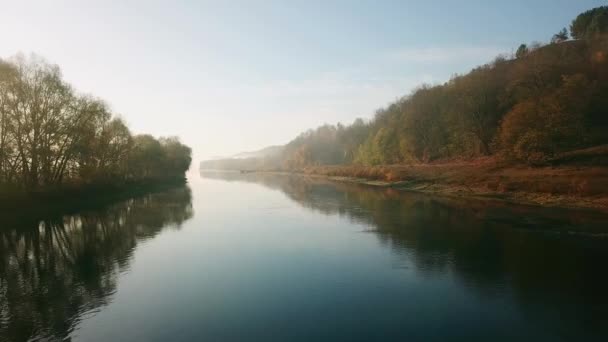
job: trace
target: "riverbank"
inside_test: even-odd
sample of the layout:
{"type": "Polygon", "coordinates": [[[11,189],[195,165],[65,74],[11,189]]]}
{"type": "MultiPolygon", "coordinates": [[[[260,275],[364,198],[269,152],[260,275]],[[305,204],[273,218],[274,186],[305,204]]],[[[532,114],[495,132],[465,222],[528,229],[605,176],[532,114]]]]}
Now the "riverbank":
{"type": "Polygon", "coordinates": [[[323,177],[336,181],[391,188],[407,191],[413,191],[460,197],[473,197],[544,206],[597,209],[608,212],[608,166],[558,166],[536,167],[503,165],[490,158],[470,161],[408,165],[393,165],[372,167],[350,166],[322,166],[308,167],[292,172],[294,173],[317,177],[323,177]]]}
{"type": "Polygon", "coordinates": [[[58,212],[70,212],[84,210],[90,208],[95,208],[105,204],[151,193],[158,192],[185,185],[187,182],[185,178],[180,179],[137,181],[114,183],[99,183],[84,185],[75,185],[29,192],[0,192],[0,216],[4,217],[9,215],[15,217],[35,215],[46,215],[58,212]]]}

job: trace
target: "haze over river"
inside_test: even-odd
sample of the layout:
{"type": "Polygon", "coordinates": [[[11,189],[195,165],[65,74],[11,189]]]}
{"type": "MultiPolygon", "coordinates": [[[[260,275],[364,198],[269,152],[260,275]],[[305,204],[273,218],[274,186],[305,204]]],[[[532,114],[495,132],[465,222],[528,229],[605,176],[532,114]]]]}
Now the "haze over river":
{"type": "Polygon", "coordinates": [[[600,213],[519,206],[487,201],[455,199],[299,177],[264,174],[205,173],[190,179],[188,186],[79,210],[44,216],[3,217],[0,223],[0,341],[52,340],[93,341],[512,341],[608,341],[608,216],[600,213]]]}

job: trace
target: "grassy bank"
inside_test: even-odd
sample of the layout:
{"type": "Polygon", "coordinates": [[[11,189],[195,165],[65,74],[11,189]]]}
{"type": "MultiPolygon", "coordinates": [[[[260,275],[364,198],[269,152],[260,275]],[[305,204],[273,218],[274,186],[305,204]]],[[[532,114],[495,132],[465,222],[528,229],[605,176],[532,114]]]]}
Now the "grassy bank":
{"type": "Polygon", "coordinates": [[[485,158],[472,161],[458,161],[413,165],[392,165],[372,167],[352,166],[323,166],[307,167],[296,171],[307,175],[328,177],[334,180],[400,189],[464,197],[482,197],[522,203],[548,206],[590,208],[608,210],[608,166],[583,166],[571,165],[536,167],[506,165],[492,158],[485,158]]]}

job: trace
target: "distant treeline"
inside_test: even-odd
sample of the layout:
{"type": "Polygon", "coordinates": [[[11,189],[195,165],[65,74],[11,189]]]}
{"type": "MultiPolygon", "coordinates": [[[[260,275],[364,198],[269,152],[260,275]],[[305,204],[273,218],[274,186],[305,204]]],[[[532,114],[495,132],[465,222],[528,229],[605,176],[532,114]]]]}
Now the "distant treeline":
{"type": "MultiPolygon", "coordinates": [[[[281,158],[250,159],[251,165],[257,168],[272,168],[295,169],[316,165],[348,164],[369,165],[420,163],[441,160],[496,156],[518,163],[542,164],[566,152],[608,143],[608,7],[600,7],[581,14],[573,21],[569,32],[565,28],[554,35],[549,44],[522,44],[513,56],[500,56],[490,63],[476,68],[465,75],[457,75],[442,85],[423,85],[409,95],[377,111],[374,118],[369,121],[358,119],[351,125],[325,125],[303,133],[286,145],[281,158]]],[[[241,166],[246,162],[242,160],[237,164],[241,166]]]]}
{"type": "Polygon", "coordinates": [[[97,98],[79,94],[63,80],[59,67],[48,63],[36,56],[28,58],[18,56],[9,60],[0,60],[0,191],[36,191],[51,188],[56,189],[66,185],[77,186],[91,184],[165,180],[183,178],[191,162],[191,149],[174,137],[157,139],[149,135],[133,135],[122,120],[112,115],[107,105],[97,98]]]}

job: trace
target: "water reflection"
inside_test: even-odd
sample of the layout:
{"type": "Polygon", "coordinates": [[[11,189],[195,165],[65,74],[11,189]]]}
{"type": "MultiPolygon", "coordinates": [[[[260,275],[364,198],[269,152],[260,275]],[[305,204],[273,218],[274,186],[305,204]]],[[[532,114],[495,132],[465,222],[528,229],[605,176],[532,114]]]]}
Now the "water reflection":
{"type": "Polygon", "coordinates": [[[117,275],[129,268],[130,257],[138,242],[154,236],[166,227],[178,228],[193,215],[190,190],[187,186],[160,193],[155,193],[75,214],[21,220],[17,227],[9,218],[3,221],[12,222],[10,228],[0,222],[0,270],[0,338],[13,341],[67,339],[80,319],[108,303],[116,288],[117,275]]]}
{"type": "Polygon", "coordinates": [[[234,181],[253,182],[284,192],[288,197],[302,206],[327,215],[340,215],[357,222],[366,224],[382,243],[392,250],[401,264],[396,267],[414,267],[417,274],[423,277],[432,277],[451,274],[463,285],[489,301],[498,298],[511,297],[521,315],[535,327],[530,330],[539,331],[540,336],[552,335],[558,338],[585,340],[608,336],[608,279],[604,271],[608,259],[607,216],[600,213],[508,205],[497,202],[440,198],[433,196],[331,182],[294,176],[205,172],[202,177],[234,181]]]}

